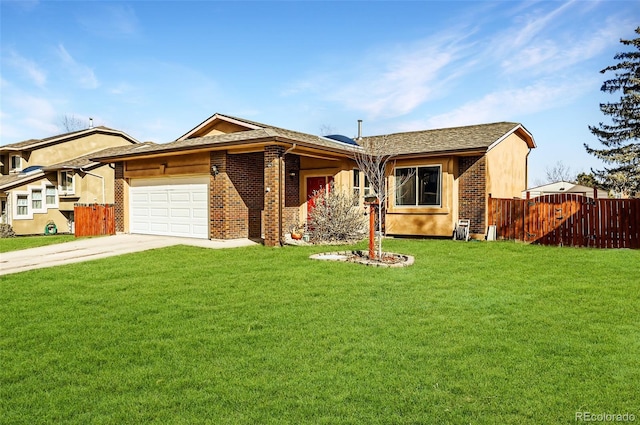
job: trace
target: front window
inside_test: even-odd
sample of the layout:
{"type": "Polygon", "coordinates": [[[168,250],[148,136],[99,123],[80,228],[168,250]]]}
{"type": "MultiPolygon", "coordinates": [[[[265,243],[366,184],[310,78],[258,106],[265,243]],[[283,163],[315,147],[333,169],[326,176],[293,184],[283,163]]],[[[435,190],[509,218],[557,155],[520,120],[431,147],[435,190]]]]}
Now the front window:
{"type": "Polygon", "coordinates": [[[16,205],[17,209],[16,212],[18,216],[24,216],[28,215],[28,195],[17,195],[16,201],[16,205]]]}
{"type": "Polygon", "coordinates": [[[60,191],[64,193],[70,194],[74,193],[73,180],[73,172],[69,171],[60,171],[60,191]]]}
{"type": "Polygon", "coordinates": [[[441,171],[440,166],[425,166],[423,167],[412,167],[396,168],[395,173],[396,190],[395,197],[397,206],[441,206],[441,171]]]}
{"type": "Polygon", "coordinates": [[[55,188],[54,186],[46,186],[45,192],[46,194],[46,204],[49,206],[56,205],[55,188]]]}
{"type": "Polygon", "coordinates": [[[42,190],[32,190],[31,194],[32,198],[32,209],[37,210],[42,209],[42,190]]]}

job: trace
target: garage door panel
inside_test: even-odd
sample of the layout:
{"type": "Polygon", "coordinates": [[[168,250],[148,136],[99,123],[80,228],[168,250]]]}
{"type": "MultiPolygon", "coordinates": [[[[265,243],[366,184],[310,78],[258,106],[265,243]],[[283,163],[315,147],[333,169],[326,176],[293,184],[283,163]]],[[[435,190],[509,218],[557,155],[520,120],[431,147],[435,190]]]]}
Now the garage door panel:
{"type": "Polygon", "coordinates": [[[208,219],[208,210],[204,208],[199,209],[195,208],[192,211],[194,219],[195,218],[201,218],[208,219]]]}
{"type": "Polygon", "coordinates": [[[171,217],[174,218],[184,218],[182,217],[190,218],[191,216],[191,210],[188,208],[172,208],[171,211],[171,217]]]}
{"type": "Polygon", "coordinates": [[[152,202],[162,203],[166,203],[168,199],[168,194],[163,192],[155,191],[150,193],[149,197],[149,201],[152,202]]]}
{"type": "Polygon", "coordinates": [[[169,213],[168,209],[164,208],[152,208],[151,207],[150,212],[151,217],[169,217],[169,213]]]}
{"type": "Polygon", "coordinates": [[[209,234],[208,219],[208,189],[207,178],[201,179],[191,178],[188,183],[184,179],[174,178],[176,179],[148,180],[133,180],[130,190],[130,215],[131,219],[130,228],[132,233],[152,234],[201,238],[208,238],[209,234]],[[203,183],[193,183],[194,179],[203,183]]]}

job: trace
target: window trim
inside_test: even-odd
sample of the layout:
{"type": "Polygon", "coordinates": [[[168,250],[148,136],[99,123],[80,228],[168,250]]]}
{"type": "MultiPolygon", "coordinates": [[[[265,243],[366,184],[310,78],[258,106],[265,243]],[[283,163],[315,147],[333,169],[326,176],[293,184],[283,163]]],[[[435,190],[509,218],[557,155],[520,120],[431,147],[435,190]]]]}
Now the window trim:
{"type": "Polygon", "coordinates": [[[403,209],[413,209],[417,208],[434,209],[443,209],[443,177],[442,164],[422,164],[420,165],[416,165],[398,166],[394,167],[393,172],[394,183],[393,188],[393,202],[394,208],[403,209]],[[425,205],[419,204],[419,190],[418,168],[438,168],[438,187],[439,203],[435,204],[425,205]],[[411,205],[403,205],[397,203],[397,191],[396,170],[401,169],[414,169],[416,186],[415,188],[416,198],[416,203],[411,205]]]}
{"type": "Polygon", "coordinates": [[[26,191],[21,191],[19,192],[14,192],[14,206],[13,210],[14,214],[14,219],[18,220],[29,219],[33,219],[33,214],[32,209],[30,204],[31,202],[30,192],[26,191]],[[26,199],[25,205],[19,205],[19,199],[22,198],[26,199]],[[19,214],[19,208],[26,207],[26,212],[23,214],[19,214]]]}
{"type": "MultiPolygon", "coordinates": [[[[58,189],[59,195],[75,195],[75,178],[76,174],[71,170],[62,170],[58,172],[58,189]],[[67,176],[71,175],[70,189],[66,190],[64,189],[68,186],[63,186],[63,175],[67,176]]],[[[66,184],[66,177],[65,179],[64,178],[66,184]]]]}
{"type": "Polygon", "coordinates": [[[31,203],[31,207],[33,212],[44,212],[46,211],[46,207],[44,203],[43,194],[42,188],[38,187],[39,188],[31,188],[30,191],[31,203]],[[39,193],[39,199],[36,199],[35,193],[39,193]],[[36,202],[39,201],[40,203],[39,207],[36,207],[36,202]]]}
{"type": "Polygon", "coordinates": [[[58,194],[55,186],[51,184],[44,184],[44,202],[45,208],[58,208],[58,194]],[[48,189],[53,189],[53,195],[49,195],[47,192],[48,189]],[[53,196],[53,202],[51,203],[48,202],[48,198],[49,196],[53,196]]]}
{"type": "Polygon", "coordinates": [[[18,154],[11,154],[9,160],[9,172],[12,173],[16,173],[21,171],[22,169],[22,156],[18,154]],[[14,159],[17,158],[17,166],[14,166],[14,159]]]}

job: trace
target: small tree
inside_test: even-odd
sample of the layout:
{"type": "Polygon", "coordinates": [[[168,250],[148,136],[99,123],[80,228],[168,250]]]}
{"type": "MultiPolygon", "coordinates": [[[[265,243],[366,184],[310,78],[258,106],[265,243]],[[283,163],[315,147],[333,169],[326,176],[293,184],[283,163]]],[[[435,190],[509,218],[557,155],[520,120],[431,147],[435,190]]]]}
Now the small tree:
{"type": "Polygon", "coordinates": [[[545,167],[546,183],[550,183],[562,181],[575,183],[576,175],[572,172],[570,167],[565,165],[562,161],[558,161],[552,166],[545,167]]]}
{"type": "MultiPolygon", "coordinates": [[[[378,258],[382,258],[382,231],[383,217],[386,211],[386,207],[389,193],[387,185],[388,178],[387,171],[394,162],[394,155],[392,154],[391,143],[387,136],[381,136],[362,139],[357,140],[363,149],[354,153],[354,159],[360,171],[364,173],[369,182],[369,186],[373,192],[372,196],[376,196],[378,205],[377,210],[377,220],[378,245],[376,254],[378,258]]],[[[395,186],[396,194],[400,190],[404,184],[412,178],[412,174],[395,179],[395,186]]]]}
{"type": "Polygon", "coordinates": [[[363,239],[366,231],[366,221],[358,208],[354,204],[357,199],[355,194],[337,189],[332,182],[327,190],[323,189],[313,192],[313,199],[314,205],[309,214],[308,227],[311,241],[316,242],[351,242],[363,239]]]}
{"type": "Polygon", "coordinates": [[[79,118],[74,115],[68,115],[64,114],[60,119],[60,124],[65,132],[72,132],[82,130],[88,126],[79,118]]]}
{"type": "MultiPolygon", "coordinates": [[[[614,58],[620,62],[601,70],[603,74],[610,71],[614,72],[615,77],[604,82],[600,90],[608,93],[621,92],[620,101],[600,104],[600,109],[603,114],[611,117],[611,123],[607,124],[600,122],[598,126],[589,126],[590,130],[606,148],[600,149],[594,149],[585,144],[586,151],[612,166],[603,170],[594,171],[595,176],[603,183],[606,188],[626,193],[633,198],[640,194],[640,37],[630,40],[619,40],[623,45],[634,47],[634,51],[615,54],[614,58]]],[[[640,27],[636,27],[635,32],[640,36],[640,27]]]]}

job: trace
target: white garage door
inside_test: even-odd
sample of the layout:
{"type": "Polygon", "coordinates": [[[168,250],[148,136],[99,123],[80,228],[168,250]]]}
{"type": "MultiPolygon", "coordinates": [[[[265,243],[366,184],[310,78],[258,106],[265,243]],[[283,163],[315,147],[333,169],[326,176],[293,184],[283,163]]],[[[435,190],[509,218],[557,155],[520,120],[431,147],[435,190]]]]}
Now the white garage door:
{"type": "Polygon", "coordinates": [[[132,179],[130,190],[130,232],[138,234],[165,235],[208,239],[208,177],[198,178],[144,179],[132,179]]]}

